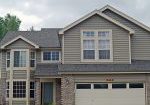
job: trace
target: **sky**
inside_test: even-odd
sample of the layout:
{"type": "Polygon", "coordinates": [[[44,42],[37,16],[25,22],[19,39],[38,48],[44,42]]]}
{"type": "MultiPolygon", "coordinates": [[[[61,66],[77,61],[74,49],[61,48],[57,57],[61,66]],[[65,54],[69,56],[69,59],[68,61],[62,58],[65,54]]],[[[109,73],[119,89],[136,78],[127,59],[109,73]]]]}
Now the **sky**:
{"type": "Polygon", "coordinates": [[[33,26],[35,30],[39,30],[42,28],[62,28],[80,18],[90,12],[96,9],[99,9],[108,4],[123,12],[148,26],[150,26],[150,0],[0,0],[0,16],[2,17],[9,13],[13,15],[16,15],[22,22],[20,28],[20,30],[27,30],[31,28],[33,26]]]}

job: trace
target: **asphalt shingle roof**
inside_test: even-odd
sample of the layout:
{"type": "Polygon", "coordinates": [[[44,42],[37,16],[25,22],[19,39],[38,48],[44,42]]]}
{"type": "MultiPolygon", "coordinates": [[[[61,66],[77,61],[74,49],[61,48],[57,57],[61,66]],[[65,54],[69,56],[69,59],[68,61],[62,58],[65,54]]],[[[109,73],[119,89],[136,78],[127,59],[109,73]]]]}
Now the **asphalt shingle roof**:
{"type": "Polygon", "coordinates": [[[38,47],[60,47],[60,41],[58,35],[58,31],[61,29],[59,28],[46,28],[44,29],[40,30],[42,31],[12,31],[8,32],[5,36],[1,41],[1,45],[3,45],[8,42],[20,35],[24,37],[30,41],[38,45],[40,46],[38,47]]]}
{"type": "Polygon", "coordinates": [[[36,77],[41,76],[39,77],[44,76],[42,77],[49,76],[57,76],[64,73],[69,72],[69,74],[73,72],[75,73],[76,72],[80,72],[84,73],[89,72],[94,72],[92,73],[97,72],[95,73],[100,72],[98,73],[107,72],[116,72],[120,73],[127,72],[145,72],[150,73],[150,61],[144,60],[133,60],[131,64],[47,64],[49,63],[45,64],[43,63],[37,64],[36,70],[35,71],[35,75],[36,77]]]}
{"type": "Polygon", "coordinates": [[[37,64],[35,72],[35,76],[58,76],[58,72],[59,68],[58,70],[58,64],[54,64],[44,63],[40,63],[38,64],[37,64]]]}

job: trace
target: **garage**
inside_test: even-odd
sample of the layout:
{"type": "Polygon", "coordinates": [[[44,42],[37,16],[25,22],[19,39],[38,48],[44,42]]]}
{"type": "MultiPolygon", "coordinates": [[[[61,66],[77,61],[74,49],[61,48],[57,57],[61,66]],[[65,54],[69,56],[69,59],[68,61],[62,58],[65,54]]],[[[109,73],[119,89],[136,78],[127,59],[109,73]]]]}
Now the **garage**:
{"type": "Polygon", "coordinates": [[[75,101],[75,105],[145,105],[145,88],[144,83],[76,83],[75,101]]]}

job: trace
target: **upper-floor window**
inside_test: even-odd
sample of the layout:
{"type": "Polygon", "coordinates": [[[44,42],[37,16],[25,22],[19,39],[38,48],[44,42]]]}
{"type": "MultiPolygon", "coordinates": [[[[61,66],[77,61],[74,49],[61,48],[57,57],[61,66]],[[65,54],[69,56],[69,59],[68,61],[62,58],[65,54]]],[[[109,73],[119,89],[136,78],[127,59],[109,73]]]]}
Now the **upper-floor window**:
{"type": "Polygon", "coordinates": [[[9,68],[10,66],[10,52],[7,52],[6,55],[6,67],[9,68]]]}
{"type": "Polygon", "coordinates": [[[49,62],[53,62],[61,60],[60,59],[60,51],[44,51],[42,56],[43,58],[42,57],[43,61],[49,62]]]}
{"type": "Polygon", "coordinates": [[[26,67],[26,60],[27,52],[25,51],[14,51],[14,67],[26,67]]]}
{"type": "Polygon", "coordinates": [[[30,67],[35,67],[36,55],[34,54],[37,54],[33,51],[31,52],[30,53],[30,67]]]}
{"type": "Polygon", "coordinates": [[[82,52],[82,60],[85,61],[111,61],[112,59],[112,34],[110,30],[94,30],[90,31],[82,31],[81,41],[82,45],[81,45],[82,50],[81,54],[82,52]]]}

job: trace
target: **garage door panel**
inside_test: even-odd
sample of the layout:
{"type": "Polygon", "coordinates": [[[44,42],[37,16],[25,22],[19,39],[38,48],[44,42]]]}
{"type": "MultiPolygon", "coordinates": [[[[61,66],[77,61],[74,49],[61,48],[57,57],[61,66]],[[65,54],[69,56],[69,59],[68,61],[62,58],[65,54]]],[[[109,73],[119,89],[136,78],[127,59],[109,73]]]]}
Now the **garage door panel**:
{"type": "Polygon", "coordinates": [[[91,83],[91,89],[76,89],[75,100],[75,105],[145,105],[145,90],[144,86],[142,89],[142,87],[138,88],[139,87],[129,88],[129,83],[126,83],[125,89],[124,87],[122,88],[120,84],[120,88],[112,88],[111,83],[109,83],[109,87],[105,86],[107,88],[105,89],[101,89],[105,87],[101,87],[98,89],[94,89],[94,84],[96,83],[91,83]]]}

